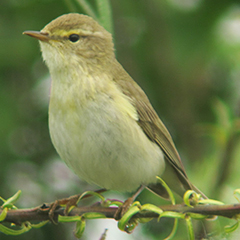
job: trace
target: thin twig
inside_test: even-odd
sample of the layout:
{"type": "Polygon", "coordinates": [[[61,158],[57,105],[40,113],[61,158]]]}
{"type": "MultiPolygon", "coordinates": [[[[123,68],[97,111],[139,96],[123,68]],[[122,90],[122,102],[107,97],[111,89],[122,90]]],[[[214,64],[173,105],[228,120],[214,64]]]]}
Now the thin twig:
{"type": "MultiPolygon", "coordinates": [[[[208,216],[212,215],[225,217],[228,218],[235,218],[240,212],[240,204],[222,205],[200,205],[193,207],[189,207],[182,204],[176,205],[168,205],[158,206],[164,211],[170,211],[182,213],[196,213],[208,216]]],[[[26,221],[35,222],[35,221],[39,222],[43,221],[50,220],[49,213],[51,204],[44,204],[44,205],[29,209],[25,209],[9,210],[6,217],[3,222],[11,222],[16,224],[20,224],[26,221]]],[[[116,207],[103,207],[99,204],[95,204],[91,206],[75,207],[69,214],[69,216],[79,216],[85,213],[89,212],[93,212],[100,213],[104,215],[108,218],[113,218],[118,208],[116,207]]],[[[133,218],[157,218],[160,216],[156,213],[145,211],[147,212],[140,212],[133,216],[133,218]]],[[[58,215],[64,215],[64,207],[59,207],[54,211],[54,215],[53,220],[57,222],[58,215]]],[[[3,212],[0,208],[0,214],[3,212]]]]}

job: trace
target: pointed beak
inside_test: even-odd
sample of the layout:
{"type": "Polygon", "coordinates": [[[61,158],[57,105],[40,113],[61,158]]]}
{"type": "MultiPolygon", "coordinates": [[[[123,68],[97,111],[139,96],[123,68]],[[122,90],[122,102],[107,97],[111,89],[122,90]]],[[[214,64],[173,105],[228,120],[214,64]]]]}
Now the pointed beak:
{"type": "Polygon", "coordinates": [[[23,34],[26,35],[27,35],[31,37],[35,38],[41,41],[49,41],[50,38],[48,33],[46,33],[38,31],[24,31],[23,34]]]}

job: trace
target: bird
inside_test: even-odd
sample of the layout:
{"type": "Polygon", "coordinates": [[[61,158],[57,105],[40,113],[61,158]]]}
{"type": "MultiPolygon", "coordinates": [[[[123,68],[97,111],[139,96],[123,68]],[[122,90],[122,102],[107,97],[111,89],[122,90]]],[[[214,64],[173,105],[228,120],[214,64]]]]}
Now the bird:
{"type": "Polygon", "coordinates": [[[164,198],[169,198],[169,194],[155,176],[160,176],[175,193],[182,197],[187,190],[194,190],[204,198],[207,197],[190,182],[172,138],[169,132],[152,106],[147,96],[140,86],[136,83],[119,62],[116,58],[112,35],[94,19],[86,15],[77,13],[68,13],[53,20],[40,31],[25,31],[24,34],[39,40],[43,58],[49,69],[52,80],[49,108],[49,125],[51,140],[57,152],[61,158],[73,172],[83,180],[108,190],[113,190],[121,192],[133,192],[140,188],[146,188],[164,198]]]}

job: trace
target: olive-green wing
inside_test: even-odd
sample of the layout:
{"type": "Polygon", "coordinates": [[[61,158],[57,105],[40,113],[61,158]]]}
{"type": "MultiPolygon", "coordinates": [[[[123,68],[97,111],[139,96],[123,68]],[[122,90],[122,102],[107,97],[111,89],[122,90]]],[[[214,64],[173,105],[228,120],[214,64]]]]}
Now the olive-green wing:
{"type": "MultiPolygon", "coordinates": [[[[145,101],[144,104],[141,100],[136,102],[136,105],[139,116],[138,124],[149,138],[149,139],[158,144],[163,151],[164,152],[166,161],[168,161],[175,171],[178,178],[184,187],[185,190],[194,188],[188,179],[182,163],[178,153],[176,149],[172,139],[169,133],[164,125],[155,112],[152,106],[146,106],[145,101]]],[[[160,184],[152,185],[148,187],[155,192],[156,192],[164,197],[169,197],[165,190],[161,188],[160,184]]]]}
{"type": "MultiPolygon", "coordinates": [[[[200,194],[201,194],[202,198],[207,199],[207,196],[204,194],[196,187],[190,182],[186,174],[185,170],[175,146],[171,137],[168,131],[148,101],[148,99],[144,99],[144,92],[142,96],[140,95],[136,98],[133,101],[137,110],[139,117],[138,123],[150,140],[157,143],[163,151],[165,155],[166,160],[168,161],[175,171],[178,178],[184,187],[185,191],[191,189],[195,191],[200,194]]],[[[168,198],[168,194],[167,194],[165,189],[162,187],[160,183],[155,184],[148,185],[148,188],[163,197],[168,198]]]]}
{"type": "Polygon", "coordinates": [[[136,109],[139,117],[138,122],[139,125],[151,141],[156,142],[163,151],[167,159],[171,165],[175,170],[180,180],[186,189],[191,189],[192,186],[188,179],[186,174],[182,163],[178,153],[171,137],[168,131],[162,122],[153,108],[146,95],[143,91],[138,85],[127,73],[120,64],[117,66],[118,70],[115,74],[114,81],[116,81],[125,95],[127,95],[136,109]]]}

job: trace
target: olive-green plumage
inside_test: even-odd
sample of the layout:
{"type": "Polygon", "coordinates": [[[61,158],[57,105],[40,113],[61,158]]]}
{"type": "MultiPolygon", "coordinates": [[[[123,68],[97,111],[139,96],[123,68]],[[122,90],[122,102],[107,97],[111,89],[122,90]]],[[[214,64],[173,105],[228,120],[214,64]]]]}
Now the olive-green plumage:
{"type": "Polygon", "coordinates": [[[124,69],[115,57],[111,34],[90,17],[79,14],[67,14],[59,17],[48,24],[39,32],[28,31],[24,33],[39,39],[44,60],[49,68],[52,79],[52,86],[49,110],[49,124],[51,137],[54,145],[60,156],[73,171],[82,179],[108,189],[123,191],[133,191],[141,185],[144,185],[161,196],[168,197],[167,193],[156,180],[157,175],[162,177],[176,193],[182,196],[186,190],[191,189],[198,191],[189,181],[170,134],[154,110],[147,97],[143,91],[124,69]]]}

